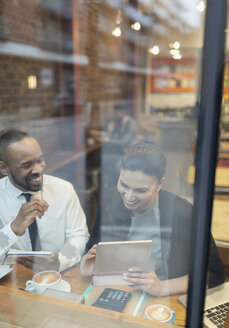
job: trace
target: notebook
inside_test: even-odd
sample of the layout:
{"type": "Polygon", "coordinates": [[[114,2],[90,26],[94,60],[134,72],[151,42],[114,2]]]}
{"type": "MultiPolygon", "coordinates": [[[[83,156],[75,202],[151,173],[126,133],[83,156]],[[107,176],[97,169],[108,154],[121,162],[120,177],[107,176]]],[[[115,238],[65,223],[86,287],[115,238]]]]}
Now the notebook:
{"type": "Polygon", "coordinates": [[[6,265],[7,263],[8,265],[17,263],[17,258],[20,257],[24,257],[33,256],[45,258],[49,258],[54,254],[50,251],[25,251],[13,249],[9,249],[7,253],[6,253],[2,264],[6,265]]]}
{"type": "Polygon", "coordinates": [[[14,269],[12,268],[11,268],[7,265],[0,265],[0,279],[4,277],[6,275],[14,269]]]}
{"type": "MultiPolygon", "coordinates": [[[[207,290],[206,294],[204,310],[203,322],[206,328],[223,328],[225,324],[226,319],[229,309],[229,282],[227,282],[217,287],[210,289],[207,290]]],[[[187,305],[187,294],[181,296],[177,299],[186,307],[187,305]]]]}

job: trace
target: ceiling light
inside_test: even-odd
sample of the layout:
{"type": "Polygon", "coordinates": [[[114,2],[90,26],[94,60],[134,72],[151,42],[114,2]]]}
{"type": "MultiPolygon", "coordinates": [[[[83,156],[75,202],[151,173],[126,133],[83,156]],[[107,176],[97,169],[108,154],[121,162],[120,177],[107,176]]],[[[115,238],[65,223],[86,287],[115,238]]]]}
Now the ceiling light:
{"type": "Polygon", "coordinates": [[[170,52],[171,55],[176,55],[180,53],[181,52],[177,49],[171,49],[170,52]]]}
{"type": "Polygon", "coordinates": [[[113,35],[116,37],[120,37],[121,35],[121,31],[120,27],[117,26],[112,32],[112,36],[113,35]]]}
{"type": "Polygon", "coordinates": [[[173,59],[178,60],[182,58],[182,55],[180,54],[175,54],[177,55],[173,55],[173,59]]]}
{"type": "Polygon", "coordinates": [[[149,49],[150,50],[148,51],[154,55],[160,54],[159,53],[160,51],[159,46],[155,45],[153,47],[149,49]]]}
{"type": "Polygon", "coordinates": [[[122,20],[122,13],[120,9],[118,9],[117,12],[116,21],[115,19],[116,24],[121,24],[122,20]]]}
{"type": "Polygon", "coordinates": [[[173,44],[174,49],[179,49],[180,47],[180,43],[177,41],[176,40],[173,44]]]}
{"type": "Polygon", "coordinates": [[[141,29],[141,25],[137,20],[135,23],[131,25],[131,28],[135,30],[135,31],[139,31],[141,29]]]}

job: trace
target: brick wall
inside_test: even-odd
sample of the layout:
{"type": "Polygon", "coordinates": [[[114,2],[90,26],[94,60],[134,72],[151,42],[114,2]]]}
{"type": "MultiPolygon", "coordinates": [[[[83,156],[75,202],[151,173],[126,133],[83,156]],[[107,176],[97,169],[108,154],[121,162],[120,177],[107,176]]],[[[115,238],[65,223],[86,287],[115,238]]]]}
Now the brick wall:
{"type": "MultiPolygon", "coordinates": [[[[0,6],[0,41],[7,51],[6,53],[0,52],[0,105],[1,115],[5,115],[4,120],[4,126],[9,115],[8,124],[12,124],[13,120],[28,121],[39,118],[49,118],[74,114],[74,89],[77,88],[77,101],[80,105],[81,117],[84,118],[89,102],[92,109],[89,119],[94,123],[99,123],[104,115],[112,111],[113,103],[132,100],[137,87],[141,91],[141,87],[135,81],[135,75],[113,67],[108,63],[116,63],[133,64],[133,60],[143,49],[134,47],[125,37],[125,33],[128,33],[129,22],[123,13],[122,26],[123,33],[121,38],[114,37],[111,33],[114,27],[117,14],[117,9],[107,5],[106,2],[81,1],[77,2],[78,36],[78,54],[89,64],[72,64],[73,45],[72,24],[72,0],[45,1],[39,0],[23,0],[23,7],[20,0],[0,0],[0,6]],[[37,79],[37,88],[30,90],[28,86],[28,75],[35,75],[37,79]],[[107,106],[101,105],[107,102],[107,106]]],[[[0,118],[1,126],[4,118],[0,118]]]]}

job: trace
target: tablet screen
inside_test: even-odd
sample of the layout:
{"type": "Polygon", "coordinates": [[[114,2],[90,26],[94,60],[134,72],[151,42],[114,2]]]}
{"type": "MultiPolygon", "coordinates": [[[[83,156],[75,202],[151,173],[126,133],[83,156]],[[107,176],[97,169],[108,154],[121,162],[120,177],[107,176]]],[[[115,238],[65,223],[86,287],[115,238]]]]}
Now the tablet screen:
{"type": "Polygon", "coordinates": [[[96,255],[94,273],[95,275],[116,274],[121,274],[127,270],[132,267],[138,267],[145,271],[145,270],[150,269],[152,270],[152,263],[150,259],[153,244],[152,240],[142,240],[140,241],[129,241],[107,242],[102,242],[98,244],[96,255]],[[151,266],[149,269],[149,262],[151,262],[151,266]]]}

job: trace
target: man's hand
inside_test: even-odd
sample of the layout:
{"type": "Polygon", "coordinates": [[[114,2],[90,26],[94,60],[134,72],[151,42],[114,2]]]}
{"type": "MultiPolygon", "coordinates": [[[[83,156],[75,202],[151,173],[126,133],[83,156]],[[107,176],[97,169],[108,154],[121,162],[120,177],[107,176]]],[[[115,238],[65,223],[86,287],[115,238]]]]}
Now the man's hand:
{"type": "Polygon", "coordinates": [[[48,259],[35,256],[22,257],[18,257],[17,262],[18,263],[34,271],[34,272],[38,272],[46,270],[53,270],[58,271],[60,266],[59,258],[57,253],[53,252],[53,253],[52,257],[48,259]]]}
{"type": "Polygon", "coordinates": [[[48,209],[49,204],[45,201],[36,199],[29,202],[27,202],[22,205],[20,210],[16,218],[11,224],[11,228],[14,233],[19,236],[23,235],[25,231],[33,222],[36,218],[37,215],[40,219],[48,209]]]}
{"type": "Polygon", "coordinates": [[[87,254],[82,257],[80,264],[80,271],[81,275],[85,276],[89,276],[93,275],[95,260],[97,247],[96,243],[88,252],[87,254]]]}

